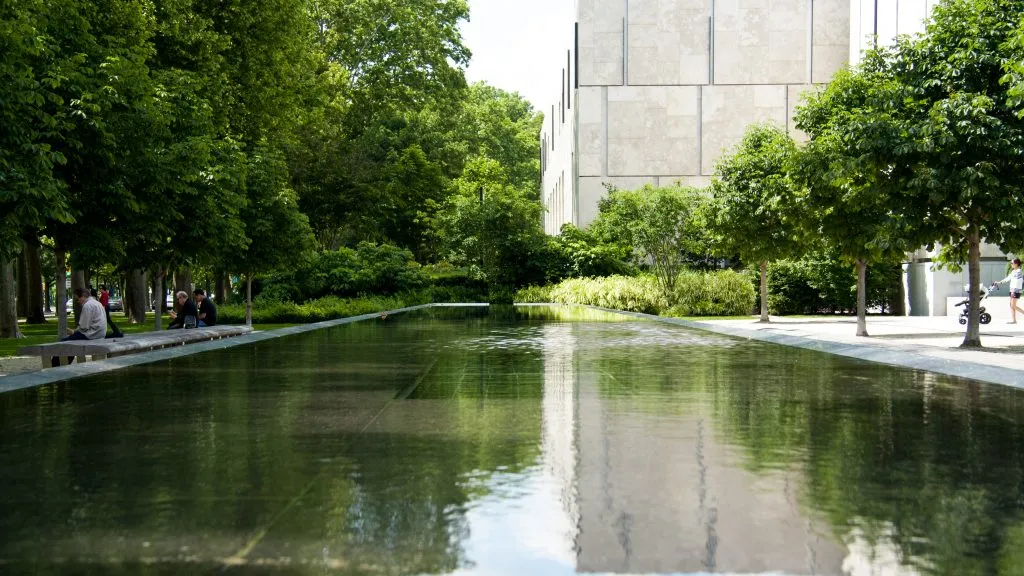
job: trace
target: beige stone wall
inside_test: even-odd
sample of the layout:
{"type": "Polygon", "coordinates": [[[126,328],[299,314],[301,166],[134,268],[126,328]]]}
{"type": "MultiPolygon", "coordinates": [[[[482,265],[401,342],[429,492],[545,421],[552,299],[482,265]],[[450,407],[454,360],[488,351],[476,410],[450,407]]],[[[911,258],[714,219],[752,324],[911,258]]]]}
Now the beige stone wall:
{"type": "Polygon", "coordinates": [[[810,7],[808,0],[716,0],[714,19],[714,82],[721,84],[781,84],[807,82],[809,20],[808,15],[810,7]]]}
{"type": "Polygon", "coordinates": [[[608,176],[650,176],[674,174],[696,174],[699,167],[699,147],[700,119],[699,110],[700,86],[667,87],[657,86],[632,87],[632,86],[608,88],[608,176]]]}
{"type": "Polygon", "coordinates": [[[674,0],[631,0],[629,4],[628,21],[628,80],[630,85],[697,85],[709,82],[710,10],[710,1],[674,0]]]}
{"type": "Polygon", "coordinates": [[[703,87],[704,101],[702,119],[702,143],[703,151],[702,174],[709,175],[713,173],[715,164],[720,156],[734,147],[742,138],[747,126],[756,123],[773,123],[779,126],[785,126],[787,121],[787,85],[750,85],[728,86],[715,85],[703,87]]]}
{"type": "Polygon", "coordinates": [[[626,0],[578,0],[579,48],[579,86],[608,85],[621,85],[623,81],[624,64],[623,53],[623,28],[626,6],[626,0]]]}
{"type": "MultiPolygon", "coordinates": [[[[565,181],[564,193],[572,197],[576,210],[568,213],[576,224],[587,225],[593,218],[606,183],[628,188],[645,184],[668,185],[677,181],[687,185],[706,186],[721,155],[737,144],[751,122],[771,122],[790,131],[796,139],[803,139],[791,120],[803,92],[827,82],[831,75],[848,61],[851,50],[851,20],[855,18],[859,35],[863,14],[850,6],[869,0],[578,0],[579,87],[574,96],[578,106],[572,153],[566,162],[575,162],[575,176],[565,181]]],[[[899,12],[913,18],[915,1],[924,5],[935,0],[901,0],[899,12]]],[[[545,175],[545,189],[552,188],[545,175]]]]}

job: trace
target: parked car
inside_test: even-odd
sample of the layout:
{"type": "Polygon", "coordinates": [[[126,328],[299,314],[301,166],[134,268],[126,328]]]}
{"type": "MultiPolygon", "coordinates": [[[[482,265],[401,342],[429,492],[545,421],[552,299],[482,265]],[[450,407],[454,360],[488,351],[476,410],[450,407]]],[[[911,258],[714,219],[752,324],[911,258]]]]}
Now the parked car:
{"type": "Polygon", "coordinates": [[[111,298],[108,303],[110,311],[123,311],[123,304],[122,299],[118,298],[111,298]]]}

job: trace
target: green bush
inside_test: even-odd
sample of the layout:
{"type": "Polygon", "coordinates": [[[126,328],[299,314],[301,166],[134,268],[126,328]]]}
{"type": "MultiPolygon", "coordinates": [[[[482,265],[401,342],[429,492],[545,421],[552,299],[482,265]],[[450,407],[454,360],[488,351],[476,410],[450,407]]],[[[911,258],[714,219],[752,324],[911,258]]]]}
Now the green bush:
{"type": "Polygon", "coordinates": [[[817,287],[815,269],[809,260],[783,260],[771,264],[768,269],[768,307],[771,314],[785,315],[800,314],[813,314],[825,309],[825,301],[817,287]]]}
{"type": "Polygon", "coordinates": [[[426,284],[426,277],[419,264],[415,262],[411,252],[393,245],[360,242],[355,249],[347,248],[310,254],[298,258],[294,270],[269,276],[254,282],[254,295],[264,295],[268,301],[293,302],[303,302],[328,296],[353,297],[364,295],[392,294],[420,289],[426,284]]]}
{"type": "MultiPolygon", "coordinates": [[[[299,304],[292,302],[272,301],[265,298],[253,299],[253,323],[308,323],[360,315],[399,308],[412,305],[425,303],[421,294],[408,293],[400,295],[345,299],[336,297],[326,297],[299,304]]],[[[242,324],[245,320],[245,304],[225,304],[218,308],[218,322],[224,324],[242,324]]]]}
{"type": "Polygon", "coordinates": [[[756,296],[755,290],[745,275],[731,270],[723,270],[712,272],[684,272],[678,276],[672,307],[665,311],[665,315],[674,316],[732,316],[749,315],[754,307],[756,296]]]}
{"type": "Polygon", "coordinates": [[[634,271],[633,267],[626,262],[631,256],[628,248],[615,244],[603,243],[593,233],[566,223],[561,229],[560,234],[550,239],[551,255],[547,273],[547,282],[557,282],[567,278],[596,277],[605,277],[615,275],[631,275],[634,271]]]}
{"type": "Polygon", "coordinates": [[[521,289],[516,292],[513,299],[517,303],[548,303],[552,302],[551,296],[552,286],[531,286],[521,289]]]}
{"type": "MultiPolygon", "coordinates": [[[[810,255],[800,260],[782,260],[768,265],[768,301],[770,313],[779,315],[812,314],[854,313],[856,309],[856,275],[854,267],[827,253],[810,255]]],[[[902,271],[899,265],[873,265],[868,268],[866,301],[868,308],[888,310],[894,300],[899,300],[899,285],[902,271]]],[[[756,270],[748,270],[749,279],[755,290],[755,307],[759,306],[759,277],[756,270]]]]}
{"type": "Polygon", "coordinates": [[[657,314],[666,307],[666,302],[656,277],[649,275],[632,277],[624,276],[613,276],[601,278],[577,278],[564,280],[550,289],[550,302],[568,304],[584,304],[619,310],[657,314]]]}

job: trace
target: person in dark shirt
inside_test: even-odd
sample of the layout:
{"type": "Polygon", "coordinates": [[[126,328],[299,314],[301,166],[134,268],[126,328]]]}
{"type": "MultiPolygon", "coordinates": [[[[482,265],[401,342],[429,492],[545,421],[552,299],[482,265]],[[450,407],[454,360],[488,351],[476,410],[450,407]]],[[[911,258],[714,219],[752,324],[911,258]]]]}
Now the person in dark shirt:
{"type": "Polygon", "coordinates": [[[178,312],[171,310],[169,313],[172,318],[172,322],[168,325],[168,329],[190,328],[194,328],[198,326],[198,312],[196,307],[185,291],[179,291],[176,295],[177,301],[180,307],[178,312]]]}
{"type": "Polygon", "coordinates": [[[213,301],[207,298],[203,289],[195,289],[194,296],[198,311],[199,327],[216,326],[217,316],[217,309],[213,301]]]}

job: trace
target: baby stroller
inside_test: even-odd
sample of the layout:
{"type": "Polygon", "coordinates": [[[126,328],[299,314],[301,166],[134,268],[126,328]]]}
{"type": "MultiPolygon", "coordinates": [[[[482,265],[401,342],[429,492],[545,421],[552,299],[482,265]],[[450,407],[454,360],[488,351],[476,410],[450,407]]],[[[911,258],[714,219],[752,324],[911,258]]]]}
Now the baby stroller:
{"type": "MultiPolygon", "coordinates": [[[[968,323],[969,311],[969,299],[966,298],[953,306],[962,307],[958,320],[960,325],[965,325],[968,323]]],[[[987,312],[985,307],[979,305],[979,319],[981,324],[989,324],[993,317],[987,312]]],[[[990,292],[983,286],[979,286],[981,294],[979,303],[987,298],[990,292]]],[[[965,286],[965,291],[968,289],[965,286]]]]}

